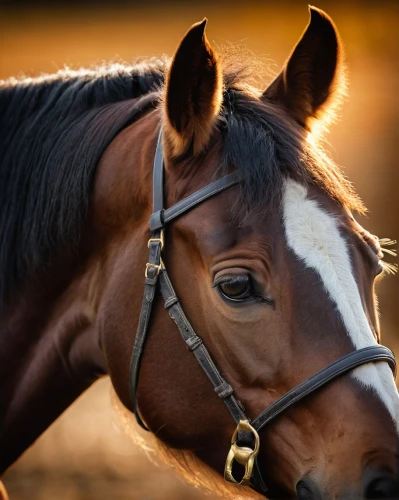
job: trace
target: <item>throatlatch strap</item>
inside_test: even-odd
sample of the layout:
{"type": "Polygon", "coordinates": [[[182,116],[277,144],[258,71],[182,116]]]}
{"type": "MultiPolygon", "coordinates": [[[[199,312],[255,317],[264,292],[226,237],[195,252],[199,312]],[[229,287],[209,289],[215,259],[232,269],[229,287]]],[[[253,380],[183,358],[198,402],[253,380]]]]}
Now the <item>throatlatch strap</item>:
{"type": "Polygon", "coordinates": [[[152,307],[154,300],[161,262],[161,243],[157,241],[155,242],[149,242],[149,258],[146,269],[145,276],[143,300],[131,359],[130,368],[130,393],[133,406],[133,410],[137,421],[143,429],[148,430],[147,426],[143,422],[139,414],[136,393],[138,384],[140,365],[142,355],[148,330],[152,307]]]}

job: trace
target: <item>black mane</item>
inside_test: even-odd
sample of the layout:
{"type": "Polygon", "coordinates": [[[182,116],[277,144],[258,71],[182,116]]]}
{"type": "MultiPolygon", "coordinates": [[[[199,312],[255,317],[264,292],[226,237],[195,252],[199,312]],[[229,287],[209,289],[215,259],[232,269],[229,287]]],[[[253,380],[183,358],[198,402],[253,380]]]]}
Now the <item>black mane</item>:
{"type": "MultiPolygon", "coordinates": [[[[166,61],[155,60],[130,67],[117,65],[89,70],[72,71],[67,70],[33,79],[11,80],[0,83],[0,305],[7,299],[12,289],[26,279],[26,276],[46,264],[52,250],[62,245],[74,245],[79,240],[81,225],[87,210],[94,172],[101,154],[119,130],[136,116],[141,107],[136,105],[140,98],[157,90],[163,84],[166,61]]],[[[158,101],[155,93],[154,102],[158,101]]]]}
{"type": "MultiPolygon", "coordinates": [[[[72,250],[79,242],[82,225],[87,211],[94,173],[100,157],[111,140],[149,104],[156,105],[159,101],[159,91],[163,84],[167,60],[154,60],[131,67],[116,65],[91,70],[65,71],[35,79],[13,80],[0,83],[0,305],[9,297],[11,291],[35,271],[46,266],[55,249],[72,250]]],[[[248,63],[243,65],[233,58],[224,62],[225,96],[219,120],[222,142],[214,144],[221,152],[221,168],[229,169],[232,165],[241,170],[243,180],[238,208],[246,214],[267,210],[279,199],[284,178],[289,176],[305,183],[315,183],[339,203],[353,210],[363,211],[364,207],[349,183],[340,171],[321,149],[305,140],[303,129],[295,123],[276,105],[259,100],[257,91],[249,85],[248,63]]]]}

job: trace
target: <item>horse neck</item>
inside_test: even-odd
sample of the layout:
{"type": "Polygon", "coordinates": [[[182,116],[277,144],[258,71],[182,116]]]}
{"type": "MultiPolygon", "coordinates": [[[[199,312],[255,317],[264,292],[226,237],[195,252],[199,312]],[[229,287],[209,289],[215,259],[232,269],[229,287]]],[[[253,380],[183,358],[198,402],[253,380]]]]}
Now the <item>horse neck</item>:
{"type": "MultiPolygon", "coordinates": [[[[109,197],[109,190],[112,185],[111,175],[123,175],[118,165],[121,161],[114,162],[115,150],[119,150],[120,143],[129,140],[136,123],[122,132],[106,150],[98,165],[91,205],[78,252],[74,257],[57,258],[45,274],[33,278],[4,308],[0,316],[0,474],[10,466],[35,440],[74,400],[100,376],[108,372],[102,350],[101,329],[98,324],[98,313],[108,277],[104,270],[110,260],[106,238],[102,241],[101,233],[111,233],[107,230],[108,218],[98,207],[104,207],[104,197],[109,197]]],[[[136,186],[128,194],[132,206],[136,207],[135,216],[148,209],[137,189],[137,176],[143,177],[149,194],[148,178],[151,168],[149,164],[148,169],[126,168],[125,172],[136,186]]],[[[129,155],[130,161],[137,163],[141,143],[135,143],[129,155]]],[[[107,200],[108,212],[113,200],[107,200]]],[[[118,184],[124,185],[122,176],[118,184]]],[[[156,122],[149,128],[155,130],[156,122]]]]}
{"type": "Polygon", "coordinates": [[[0,402],[0,473],[6,469],[96,378],[96,374],[103,371],[104,364],[95,334],[95,300],[88,291],[89,286],[93,288],[96,277],[92,270],[76,275],[76,270],[68,263],[64,262],[63,273],[51,274],[47,280],[32,282],[12,303],[8,304],[0,318],[0,402]],[[71,280],[66,277],[68,273],[75,277],[71,280]]]}

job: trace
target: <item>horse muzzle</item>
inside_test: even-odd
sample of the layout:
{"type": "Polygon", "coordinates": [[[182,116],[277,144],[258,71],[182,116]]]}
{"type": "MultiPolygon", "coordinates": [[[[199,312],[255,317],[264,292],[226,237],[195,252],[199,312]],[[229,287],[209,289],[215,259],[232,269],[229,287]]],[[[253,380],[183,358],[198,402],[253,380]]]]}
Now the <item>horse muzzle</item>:
{"type": "Polygon", "coordinates": [[[331,499],[354,500],[372,499],[379,500],[392,500],[399,499],[399,479],[394,477],[385,471],[370,470],[366,470],[363,476],[362,487],[362,491],[358,492],[342,488],[342,492],[333,493],[326,488],[319,485],[309,478],[305,478],[299,481],[296,488],[296,495],[298,500],[327,500],[331,499]]]}

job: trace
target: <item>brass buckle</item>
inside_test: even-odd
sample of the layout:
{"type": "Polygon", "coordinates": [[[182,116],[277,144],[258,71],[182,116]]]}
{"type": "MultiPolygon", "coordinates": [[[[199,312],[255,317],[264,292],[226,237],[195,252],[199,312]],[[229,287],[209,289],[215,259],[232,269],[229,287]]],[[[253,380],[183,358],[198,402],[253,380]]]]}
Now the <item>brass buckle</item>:
{"type": "Polygon", "coordinates": [[[248,420],[240,420],[240,421],[232,437],[230,450],[226,460],[224,475],[225,480],[232,483],[244,486],[248,486],[252,475],[255,459],[258,454],[260,446],[260,441],[258,433],[250,424],[248,420]],[[254,449],[247,447],[241,447],[237,445],[236,440],[239,431],[249,431],[255,436],[255,442],[254,449]],[[237,481],[233,476],[232,471],[234,460],[245,467],[245,472],[241,481],[237,481]]]}
{"type": "MultiPolygon", "coordinates": [[[[146,265],[145,273],[145,277],[148,278],[148,269],[151,268],[156,269],[156,276],[158,276],[161,271],[161,270],[165,269],[163,262],[161,257],[159,265],[148,263],[146,265]]],[[[153,243],[160,243],[160,250],[162,251],[164,247],[165,240],[164,239],[164,229],[160,229],[160,237],[158,238],[150,238],[148,241],[148,248],[150,248],[150,244],[153,243]]]]}
{"type": "Polygon", "coordinates": [[[146,265],[145,274],[145,278],[148,278],[148,269],[151,268],[156,269],[156,276],[158,276],[161,271],[161,270],[165,269],[165,268],[164,264],[161,258],[159,265],[148,263],[146,265]]]}
{"type": "Polygon", "coordinates": [[[148,241],[148,248],[150,248],[150,244],[153,243],[159,242],[161,246],[161,251],[163,250],[165,241],[164,238],[164,229],[161,229],[160,232],[160,238],[150,238],[148,241]]]}

